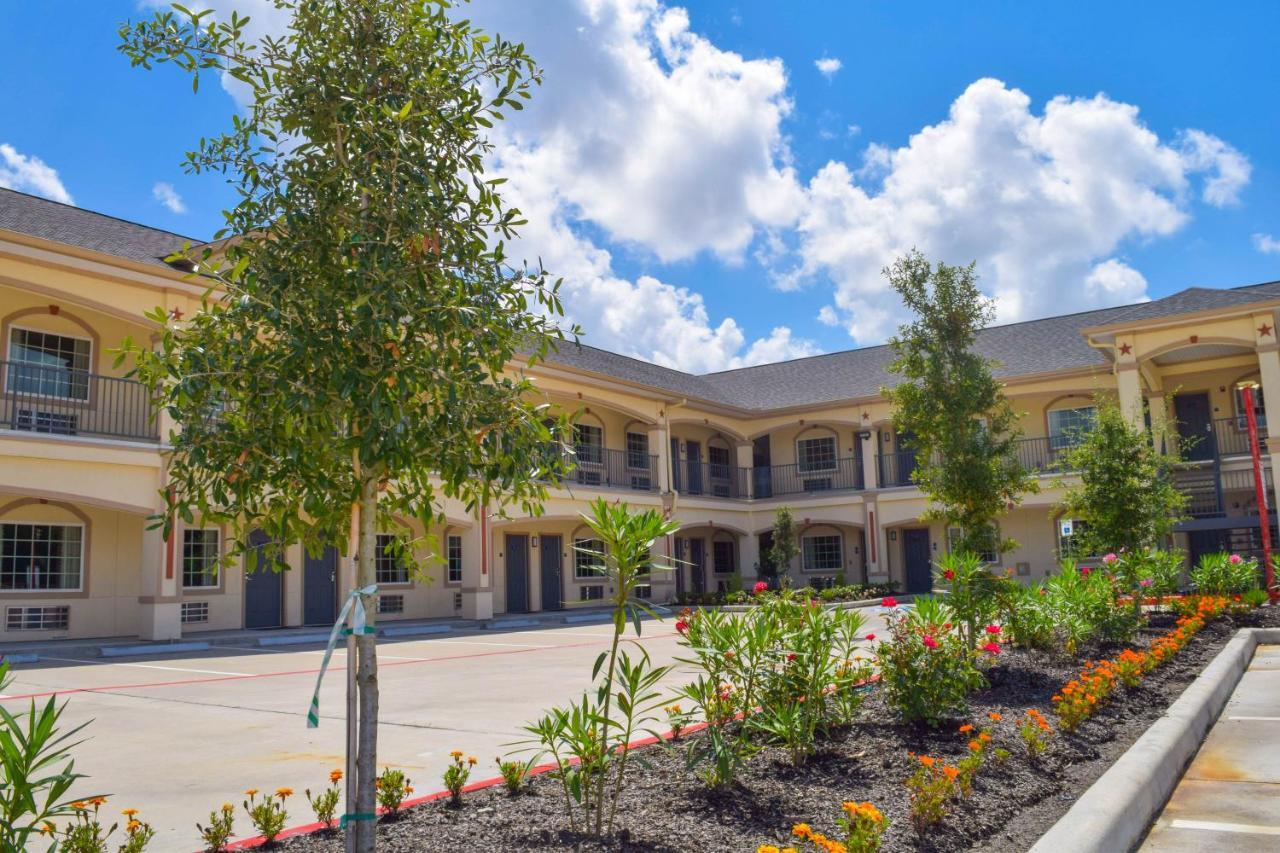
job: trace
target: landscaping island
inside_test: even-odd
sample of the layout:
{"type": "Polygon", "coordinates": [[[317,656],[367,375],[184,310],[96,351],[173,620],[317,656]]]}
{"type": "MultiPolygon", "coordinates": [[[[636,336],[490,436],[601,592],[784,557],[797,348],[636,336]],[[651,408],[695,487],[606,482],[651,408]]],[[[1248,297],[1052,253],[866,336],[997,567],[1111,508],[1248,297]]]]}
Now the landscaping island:
{"type": "MultiPolygon", "coordinates": [[[[1080,659],[1047,652],[1006,649],[984,670],[989,685],[969,695],[970,714],[932,728],[900,723],[879,689],[872,689],[851,725],[820,741],[816,752],[800,767],[793,766],[786,749],[769,746],[741,769],[733,786],[709,790],[684,766],[685,743],[704,734],[682,734],[674,750],[655,744],[636,751],[650,766],[637,767],[622,794],[618,831],[604,842],[565,831],[563,794],[559,782],[547,774],[531,778],[522,794],[509,795],[501,785],[464,794],[461,808],[442,800],[407,809],[394,819],[383,818],[377,831],[380,851],[462,850],[701,851],[753,851],[762,845],[807,847],[790,833],[801,822],[830,837],[841,837],[835,823],[843,800],[872,801],[889,821],[882,850],[941,851],[1025,851],[1156,720],[1240,627],[1280,627],[1280,610],[1265,608],[1220,616],[1208,622],[1178,653],[1131,688],[1119,686],[1108,702],[1070,733],[1059,730],[1052,697],[1081,671],[1080,659]],[[958,732],[963,723],[990,734],[989,750],[1008,749],[1003,762],[990,758],[972,779],[972,795],[950,805],[948,816],[920,838],[912,828],[904,782],[920,766],[916,756],[927,755],[955,764],[966,756],[971,733],[958,732]],[[1018,730],[1032,708],[1054,722],[1047,752],[1030,759],[1018,730]]],[[[1124,648],[1141,652],[1174,628],[1175,613],[1153,613],[1132,643],[1092,645],[1086,658],[1114,657],[1124,648]]],[[[276,847],[295,853],[343,850],[341,835],[335,830],[280,841],[276,847]]]]}

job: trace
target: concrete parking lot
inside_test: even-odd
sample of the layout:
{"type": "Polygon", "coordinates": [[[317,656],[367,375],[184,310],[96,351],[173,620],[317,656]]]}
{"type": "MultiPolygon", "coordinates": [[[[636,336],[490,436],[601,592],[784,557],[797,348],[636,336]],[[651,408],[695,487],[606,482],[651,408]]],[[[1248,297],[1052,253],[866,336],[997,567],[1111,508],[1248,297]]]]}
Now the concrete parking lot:
{"type": "MultiPolygon", "coordinates": [[[[325,786],[329,770],[343,766],[344,654],[336,652],[321,695],[321,726],[311,731],[305,727],[305,714],[324,649],[318,645],[259,648],[249,642],[186,655],[114,660],[45,656],[35,665],[14,667],[15,679],[1,699],[9,709],[56,694],[67,701],[66,723],[92,722],[84,732],[90,739],[75,749],[76,769],[90,776],[75,789],[79,795],[108,794],[113,814],[123,807],[137,807],[159,832],[152,850],[195,850],[199,846],[194,824],[225,801],[236,803],[238,836],[252,833],[238,806],[247,787],[269,791],[285,785],[298,793],[290,802],[290,826],[314,819],[301,791],[325,786]]],[[[600,623],[506,631],[463,630],[430,637],[379,641],[382,707],[378,763],[406,769],[419,795],[442,788],[440,777],[451,750],[459,749],[480,759],[472,780],[496,775],[494,757],[512,750],[509,744],[526,736],[520,728],[549,706],[575,697],[589,685],[592,662],[609,643],[610,625],[600,623]]],[[[671,663],[678,650],[670,618],[664,623],[646,622],[639,642],[657,664],[671,663]]],[[[880,619],[868,612],[868,630],[880,630],[880,619]]]]}

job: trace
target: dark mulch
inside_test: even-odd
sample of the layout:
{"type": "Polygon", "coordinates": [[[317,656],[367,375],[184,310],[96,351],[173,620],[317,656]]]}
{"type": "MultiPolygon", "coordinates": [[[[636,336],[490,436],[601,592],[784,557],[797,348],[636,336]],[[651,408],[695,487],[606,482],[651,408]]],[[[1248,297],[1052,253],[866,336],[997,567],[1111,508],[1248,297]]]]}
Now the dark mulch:
{"type": "MultiPolygon", "coordinates": [[[[859,723],[829,741],[803,768],[792,768],[781,750],[769,749],[754,758],[733,791],[709,792],[685,769],[682,756],[654,746],[643,750],[651,770],[634,767],[620,810],[620,832],[606,843],[569,836],[559,782],[545,775],[532,780],[526,793],[512,798],[499,788],[467,794],[461,810],[437,801],[409,810],[395,821],[383,821],[378,831],[380,851],[500,850],[505,851],[699,851],[754,851],[759,844],[786,842],[790,826],[806,821],[819,831],[833,833],[842,800],[872,800],[892,820],[883,849],[894,851],[1025,851],[1175,700],[1240,626],[1280,625],[1280,609],[1269,608],[1240,617],[1219,620],[1205,628],[1176,658],[1133,690],[1119,692],[1105,709],[1070,735],[1057,736],[1052,751],[1033,764],[1023,754],[1015,726],[1026,708],[1037,707],[1051,719],[1049,696],[1078,673],[1081,662],[1032,653],[1008,652],[986,673],[991,686],[971,697],[972,722],[989,724],[997,746],[1003,745],[1013,753],[1003,767],[988,763],[975,780],[973,797],[955,805],[949,818],[923,841],[916,838],[908,822],[905,781],[917,766],[907,752],[962,757],[967,743],[952,724],[933,731],[901,726],[875,693],[866,700],[859,723]],[[997,710],[1005,719],[991,726],[984,715],[997,710]]],[[[279,845],[291,853],[342,850],[341,840],[333,833],[293,838],[279,845]]],[[[1143,645],[1170,625],[1173,617],[1157,615],[1134,646],[1143,645]]],[[[1093,649],[1096,658],[1115,654],[1120,648],[1093,649]]]]}

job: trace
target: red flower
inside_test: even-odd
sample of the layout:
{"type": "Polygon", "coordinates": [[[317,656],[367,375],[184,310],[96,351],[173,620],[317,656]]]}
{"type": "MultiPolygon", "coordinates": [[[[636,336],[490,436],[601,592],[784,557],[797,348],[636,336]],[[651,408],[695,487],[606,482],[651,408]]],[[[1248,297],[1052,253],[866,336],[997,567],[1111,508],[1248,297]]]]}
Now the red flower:
{"type": "Polygon", "coordinates": [[[759,581],[753,585],[753,594],[759,594],[768,590],[768,583],[764,581],[759,581]]]}
{"type": "Polygon", "coordinates": [[[953,627],[951,622],[947,622],[943,624],[943,630],[949,630],[953,627]]]}
{"type": "Polygon", "coordinates": [[[943,576],[945,580],[949,581],[953,580],[955,576],[955,571],[948,569],[943,571],[943,576]]]}
{"type": "Polygon", "coordinates": [[[1081,567],[1080,572],[1083,576],[1088,576],[1091,571],[1088,567],[1081,567]]]}
{"type": "Polygon", "coordinates": [[[985,629],[987,634],[995,636],[1000,634],[1002,630],[1000,626],[993,624],[989,624],[985,629]]]}
{"type": "Polygon", "coordinates": [[[887,596],[882,599],[881,606],[887,608],[894,608],[898,606],[897,600],[892,596],[887,596]]]}
{"type": "Polygon", "coordinates": [[[924,646],[930,649],[935,649],[940,646],[933,636],[929,635],[924,635],[922,638],[922,642],[924,646]]]}
{"type": "Polygon", "coordinates": [[[688,631],[689,625],[685,620],[681,619],[675,623],[675,628],[678,633],[683,634],[688,631]]]}
{"type": "Polygon", "coordinates": [[[786,657],[787,662],[794,662],[797,658],[797,653],[789,653],[786,657]]]}
{"type": "Polygon", "coordinates": [[[736,654],[731,650],[723,652],[726,659],[732,659],[736,654]]]}
{"type": "Polygon", "coordinates": [[[982,646],[983,650],[993,655],[996,655],[1000,653],[1000,646],[994,642],[990,642],[982,646]]]}
{"type": "Polygon", "coordinates": [[[876,636],[874,633],[868,633],[865,637],[866,641],[871,641],[875,640],[876,636]]]}

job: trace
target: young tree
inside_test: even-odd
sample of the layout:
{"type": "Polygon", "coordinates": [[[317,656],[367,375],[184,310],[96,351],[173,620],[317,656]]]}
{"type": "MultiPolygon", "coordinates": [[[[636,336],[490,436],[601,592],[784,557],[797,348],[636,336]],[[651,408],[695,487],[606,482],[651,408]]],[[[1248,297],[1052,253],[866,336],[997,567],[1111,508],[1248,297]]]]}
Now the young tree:
{"type": "MultiPolygon", "coordinates": [[[[121,26],[121,49],[136,66],[172,62],[199,83],[203,72],[226,74],[248,90],[250,102],[225,133],[202,139],[184,163],[189,172],[224,172],[239,196],[217,246],[189,254],[211,289],[195,317],[152,316],[167,326],[154,346],[133,347],[138,374],[182,428],[171,437],[165,535],[175,514],[189,522],[195,515],[233,525],[239,542],[251,528],[265,531],[276,548],[300,541],[313,553],[334,544],[347,554],[354,525],[358,591],[374,585],[377,532],[398,529],[394,517],[415,517],[426,532],[443,519],[443,499],[459,499],[471,512],[510,502],[536,514],[557,455],[542,450],[553,434],[529,400],[530,382],[507,366],[520,358],[538,361],[560,337],[558,287],[540,270],[509,263],[502,247],[524,220],[498,196],[499,179],[485,177],[486,131],[509,110],[519,110],[541,75],[522,45],[478,32],[442,0],[274,0],[292,19],[284,35],[250,41],[244,16],[218,20],[207,11],[162,11],[147,21],[121,26]]],[[[359,723],[354,812],[347,849],[373,850],[375,798],[378,681],[374,635],[357,636],[359,723]]],[[[410,537],[399,534],[392,549],[409,559],[410,537]]]]}
{"type": "Polygon", "coordinates": [[[885,393],[894,406],[894,429],[907,435],[918,462],[912,478],[931,502],[926,518],[937,518],[960,530],[959,551],[975,553],[1005,549],[1013,544],[995,541],[995,520],[1009,505],[1020,502],[1022,494],[1036,490],[1035,478],[1018,461],[1015,442],[1021,435],[1017,415],[993,375],[991,362],[971,350],[978,332],[994,319],[994,304],[979,292],[973,264],[959,268],[939,262],[935,267],[915,249],[883,272],[916,319],[901,327],[890,343],[897,355],[889,368],[904,380],[885,393]]]}
{"type": "Polygon", "coordinates": [[[1060,509],[1068,516],[1086,523],[1072,534],[1073,546],[1078,553],[1118,552],[1136,554],[1160,544],[1182,518],[1187,498],[1174,485],[1170,471],[1178,459],[1156,448],[1166,443],[1130,423],[1112,396],[1100,394],[1095,399],[1097,414],[1093,427],[1077,436],[1075,444],[1063,452],[1063,470],[1078,473],[1079,482],[1068,486],[1060,509]]]}
{"type": "Polygon", "coordinates": [[[790,573],[792,563],[799,553],[795,523],[789,507],[781,506],[776,510],[771,547],[767,555],[779,579],[780,586],[784,588],[791,586],[790,573]]]}

